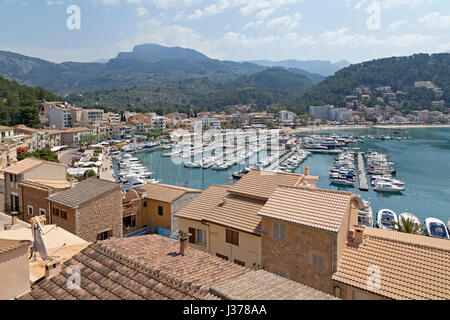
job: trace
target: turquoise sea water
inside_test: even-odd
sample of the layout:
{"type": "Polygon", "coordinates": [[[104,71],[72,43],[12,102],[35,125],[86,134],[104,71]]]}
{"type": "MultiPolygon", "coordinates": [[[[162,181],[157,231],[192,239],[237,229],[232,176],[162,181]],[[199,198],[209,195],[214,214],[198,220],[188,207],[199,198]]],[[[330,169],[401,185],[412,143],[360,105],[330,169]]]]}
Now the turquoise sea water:
{"type": "MultiPolygon", "coordinates": [[[[405,135],[412,136],[413,140],[375,140],[367,139],[362,143],[349,146],[359,148],[363,151],[373,149],[379,152],[387,153],[397,169],[396,177],[406,183],[406,190],[401,194],[388,194],[374,192],[372,188],[367,192],[351,187],[334,186],[329,183],[329,170],[333,166],[335,155],[329,155],[313,154],[295,171],[299,173],[303,172],[303,166],[309,166],[311,174],[319,176],[318,188],[345,190],[361,195],[363,199],[370,199],[375,218],[376,213],[383,208],[389,208],[400,214],[407,210],[417,215],[422,221],[428,217],[434,217],[443,220],[445,224],[450,216],[450,128],[415,128],[396,134],[392,130],[370,129],[362,129],[347,131],[333,131],[339,135],[351,134],[355,135],[405,135]]],[[[170,158],[165,158],[160,156],[165,150],[137,154],[136,157],[140,158],[145,166],[155,173],[156,178],[163,183],[201,189],[205,189],[212,184],[230,184],[231,173],[245,167],[246,163],[239,164],[224,171],[217,171],[210,169],[198,169],[186,168],[182,165],[174,164],[170,158]]]]}

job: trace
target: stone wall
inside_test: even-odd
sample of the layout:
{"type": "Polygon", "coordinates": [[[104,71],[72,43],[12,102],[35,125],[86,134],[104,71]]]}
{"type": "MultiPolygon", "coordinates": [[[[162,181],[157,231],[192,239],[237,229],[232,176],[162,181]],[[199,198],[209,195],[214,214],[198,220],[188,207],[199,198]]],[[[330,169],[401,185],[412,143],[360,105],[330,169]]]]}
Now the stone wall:
{"type": "Polygon", "coordinates": [[[331,257],[336,257],[336,247],[337,235],[327,232],[292,224],[276,221],[286,227],[286,241],[274,240],[274,219],[262,218],[262,267],[269,272],[280,271],[284,272],[287,278],[292,280],[323,291],[332,294],[332,284],[331,277],[337,261],[331,257]],[[322,257],[323,261],[323,267],[321,268],[314,266],[314,256],[322,257]]]}
{"type": "Polygon", "coordinates": [[[76,235],[87,241],[92,242],[97,241],[97,235],[108,230],[113,230],[113,237],[121,237],[123,232],[122,203],[122,197],[119,186],[118,188],[95,199],[87,203],[83,204],[83,206],[77,209],[77,217],[76,221],[77,225],[77,231],[76,235]]]}
{"type": "Polygon", "coordinates": [[[23,204],[24,208],[23,221],[29,222],[32,217],[40,215],[40,209],[44,209],[47,216],[48,211],[48,203],[46,199],[49,195],[49,191],[42,188],[35,188],[28,186],[22,185],[23,195],[23,204]],[[29,205],[33,207],[33,213],[31,216],[28,211],[28,207],[29,205]]]}

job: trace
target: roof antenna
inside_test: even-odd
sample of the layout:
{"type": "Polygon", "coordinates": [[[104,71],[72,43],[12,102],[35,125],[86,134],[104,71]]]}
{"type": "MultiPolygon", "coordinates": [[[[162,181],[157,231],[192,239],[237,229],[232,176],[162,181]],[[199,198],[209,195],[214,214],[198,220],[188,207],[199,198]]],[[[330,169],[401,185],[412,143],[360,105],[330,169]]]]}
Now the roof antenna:
{"type": "Polygon", "coordinates": [[[44,241],[41,235],[45,235],[58,226],[56,225],[51,228],[46,232],[44,230],[41,223],[40,217],[45,219],[44,215],[39,217],[35,217],[31,219],[31,228],[33,239],[33,245],[30,251],[31,251],[30,260],[34,255],[34,262],[36,262],[37,253],[38,251],[43,261],[44,261],[50,258],[55,258],[54,254],[63,247],[67,245],[65,243],[54,251],[52,255],[48,255],[46,246],[44,241]]]}

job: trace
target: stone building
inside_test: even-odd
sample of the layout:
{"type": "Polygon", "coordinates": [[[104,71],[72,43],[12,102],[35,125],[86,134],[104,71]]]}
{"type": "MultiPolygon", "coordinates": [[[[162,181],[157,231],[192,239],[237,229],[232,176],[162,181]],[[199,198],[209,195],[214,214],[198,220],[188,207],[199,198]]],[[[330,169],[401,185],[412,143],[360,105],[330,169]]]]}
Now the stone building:
{"type": "Polygon", "coordinates": [[[141,229],[143,225],[142,216],[141,199],[138,194],[136,190],[132,189],[127,191],[123,198],[122,202],[123,206],[123,233],[124,235],[135,231],[141,229]]]}
{"type": "Polygon", "coordinates": [[[57,225],[87,241],[94,242],[98,240],[103,240],[112,237],[121,237],[123,234],[123,228],[122,223],[123,215],[122,198],[120,185],[113,182],[94,178],[79,182],[76,186],[49,196],[47,199],[49,203],[49,223],[57,225]]]}
{"type": "Polygon", "coordinates": [[[335,191],[305,187],[280,186],[273,193],[258,215],[262,218],[262,264],[264,269],[279,275],[331,294],[333,293],[332,276],[337,269],[337,264],[345,247],[348,231],[358,224],[358,208],[362,208],[363,204],[359,196],[353,195],[349,192],[335,191]]]}

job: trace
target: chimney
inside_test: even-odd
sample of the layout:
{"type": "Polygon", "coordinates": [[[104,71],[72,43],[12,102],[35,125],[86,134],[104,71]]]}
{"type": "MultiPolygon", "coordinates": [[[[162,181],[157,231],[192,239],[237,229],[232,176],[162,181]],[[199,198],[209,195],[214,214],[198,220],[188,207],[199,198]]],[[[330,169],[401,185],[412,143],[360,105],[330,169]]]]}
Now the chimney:
{"type": "Polygon", "coordinates": [[[189,237],[191,234],[185,232],[180,230],[179,233],[180,252],[180,255],[184,256],[186,250],[189,237]]]}
{"type": "Polygon", "coordinates": [[[70,188],[71,190],[74,186],[74,179],[70,179],[70,188]]]}
{"type": "Polygon", "coordinates": [[[309,176],[310,170],[309,166],[305,166],[304,169],[304,176],[309,176]]]}
{"type": "Polygon", "coordinates": [[[358,245],[362,244],[363,240],[364,226],[355,225],[354,227],[354,231],[353,244],[358,245]]]}
{"type": "Polygon", "coordinates": [[[4,224],[4,230],[11,230],[11,226],[12,228],[11,224],[4,224]]]}
{"type": "Polygon", "coordinates": [[[17,212],[12,212],[11,215],[11,226],[15,225],[17,221],[17,212]]]}
{"type": "Polygon", "coordinates": [[[56,259],[52,260],[45,265],[45,278],[47,279],[52,277],[60,273],[61,269],[61,260],[59,259],[56,259]]]}

